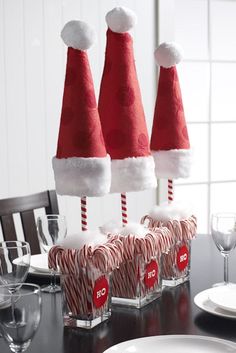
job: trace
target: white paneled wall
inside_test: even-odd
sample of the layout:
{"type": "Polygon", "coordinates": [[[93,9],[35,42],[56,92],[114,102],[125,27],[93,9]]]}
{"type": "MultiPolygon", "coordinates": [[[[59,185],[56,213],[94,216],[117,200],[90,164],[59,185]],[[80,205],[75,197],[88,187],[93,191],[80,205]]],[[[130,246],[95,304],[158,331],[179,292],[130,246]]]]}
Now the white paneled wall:
{"type": "MultiPolygon", "coordinates": [[[[66,57],[66,48],[60,39],[60,32],[64,24],[70,19],[81,19],[91,24],[97,32],[98,38],[97,42],[89,51],[89,57],[95,85],[97,96],[103,67],[106,35],[105,14],[115,6],[123,5],[131,8],[138,14],[138,23],[133,33],[137,70],[143,96],[143,100],[149,131],[151,126],[155,96],[156,77],[153,56],[155,45],[155,0],[138,1],[131,0],[0,0],[0,198],[29,194],[45,189],[55,187],[51,163],[51,157],[55,155],[63,89],[66,57]]],[[[93,228],[113,218],[120,220],[120,202],[119,195],[107,195],[103,198],[89,198],[88,202],[89,216],[89,226],[93,228]]],[[[128,194],[129,214],[129,219],[138,220],[155,203],[156,190],[128,194]]],[[[59,197],[60,209],[68,218],[69,232],[76,232],[80,227],[80,199],[71,197],[59,197]]]]}

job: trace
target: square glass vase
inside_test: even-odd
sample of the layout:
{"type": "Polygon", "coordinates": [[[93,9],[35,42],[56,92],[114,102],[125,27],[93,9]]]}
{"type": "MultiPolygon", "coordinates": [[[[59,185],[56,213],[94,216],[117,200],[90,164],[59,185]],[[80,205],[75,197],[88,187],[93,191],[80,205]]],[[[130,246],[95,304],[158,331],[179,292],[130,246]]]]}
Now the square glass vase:
{"type": "Polygon", "coordinates": [[[62,310],[64,326],[71,327],[76,327],[86,329],[91,329],[101,323],[109,319],[111,312],[111,303],[110,280],[110,274],[105,274],[98,270],[99,269],[80,268],[77,274],[62,274],[61,277],[62,299],[62,310]]]}
{"type": "Polygon", "coordinates": [[[190,276],[190,271],[191,249],[191,240],[187,241],[179,241],[173,246],[171,248],[167,254],[162,254],[162,286],[176,286],[189,280],[190,276]]]}
{"type": "Polygon", "coordinates": [[[161,256],[152,257],[149,261],[144,261],[141,256],[137,256],[135,259],[123,262],[119,267],[112,272],[112,304],[133,307],[138,309],[150,303],[161,296],[162,287],[161,274],[161,256]]]}

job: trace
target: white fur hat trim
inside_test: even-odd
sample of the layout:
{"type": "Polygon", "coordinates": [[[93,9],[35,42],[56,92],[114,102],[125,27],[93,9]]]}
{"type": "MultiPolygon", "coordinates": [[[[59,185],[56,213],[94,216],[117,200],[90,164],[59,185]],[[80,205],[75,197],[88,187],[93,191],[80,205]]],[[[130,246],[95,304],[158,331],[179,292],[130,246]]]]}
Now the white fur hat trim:
{"type": "Polygon", "coordinates": [[[120,160],[112,160],[111,165],[112,174],[111,189],[110,193],[116,193],[132,191],[139,191],[156,187],[157,183],[155,175],[155,166],[154,161],[152,156],[145,157],[133,157],[127,158],[120,160]]]}
{"type": "Polygon", "coordinates": [[[59,159],[54,156],[52,161],[54,172],[56,186],[56,190],[59,195],[81,196],[102,196],[108,193],[110,189],[111,175],[111,169],[110,156],[108,155],[103,158],[99,158],[91,157],[92,158],[77,157],[65,158],[59,159]]]}
{"type": "Polygon", "coordinates": [[[187,149],[174,149],[176,150],[158,151],[151,151],[154,158],[155,164],[155,169],[157,178],[170,178],[168,179],[177,178],[185,178],[190,175],[190,171],[192,155],[191,151],[187,149]]]}
{"type": "Polygon", "coordinates": [[[106,21],[109,28],[114,32],[119,33],[123,33],[127,32],[136,25],[137,21],[137,17],[135,13],[130,9],[125,7],[116,7],[106,14],[106,21]]]}
{"type": "Polygon", "coordinates": [[[178,44],[170,42],[165,42],[161,44],[160,44],[158,48],[155,50],[154,55],[157,64],[165,68],[169,68],[174,66],[179,63],[182,59],[182,49],[178,44]]]}
{"type": "Polygon", "coordinates": [[[86,50],[90,48],[95,41],[96,40],[96,36],[95,32],[92,27],[91,27],[86,23],[82,21],[78,21],[74,20],[66,23],[61,32],[61,37],[66,45],[75,49],[84,50],[86,50]]]}

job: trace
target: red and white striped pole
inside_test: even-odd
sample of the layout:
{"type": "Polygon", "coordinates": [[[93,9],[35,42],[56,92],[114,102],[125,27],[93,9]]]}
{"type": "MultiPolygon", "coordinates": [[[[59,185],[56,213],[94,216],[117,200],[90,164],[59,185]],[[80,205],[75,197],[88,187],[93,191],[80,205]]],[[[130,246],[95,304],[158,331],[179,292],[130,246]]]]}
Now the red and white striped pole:
{"type": "Polygon", "coordinates": [[[121,200],[122,216],[122,223],[123,227],[127,225],[128,221],[127,210],[127,200],[126,193],[121,193],[121,200]]]}
{"type": "Polygon", "coordinates": [[[86,197],[81,197],[81,225],[82,231],[84,231],[88,230],[87,223],[87,201],[86,197]]]}
{"type": "Polygon", "coordinates": [[[173,188],[173,181],[172,179],[168,179],[168,203],[171,204],[169,203],[173,202],[174,195],[173,188]]]}

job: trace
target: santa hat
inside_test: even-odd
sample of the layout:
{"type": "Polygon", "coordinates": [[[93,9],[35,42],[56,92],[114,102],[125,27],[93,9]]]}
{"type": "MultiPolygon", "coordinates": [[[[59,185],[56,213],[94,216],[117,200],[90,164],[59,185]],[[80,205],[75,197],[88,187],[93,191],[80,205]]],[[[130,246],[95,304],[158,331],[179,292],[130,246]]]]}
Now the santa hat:
{"type": "Polygon", "coordinates": [[[136,22],[136,15],[129,9],[122,7],[115,8],[106,15],[106,21],[108,25],[106,50],[104,70],[101,83],[98,107],[105,141],[107,150],[112,159],[111,168],[112,173],[111,192],[124,192],[141,190],[151,188],[156,186],[155,169],[153,158],[150,151],[148,134],[145,119],[138,80],[134,61],[133,46],[133,41],[131,36],[127,31],[133,27],[136,22]]]}
{"type": "Polygon", "coordinates": [[[66,73],[60,125],[57,149],[57,153],[53,160],[53,166],[57,193],[61,195],[84,196],[100,196],[109,192],[111,179],[110,162],[110,158],[107,154],[103,137],[96,101],[93,82],[86,50],[92,45],[95,35],[93,30],[85,23],[81,21],[70,21],[64,27],[61,33],[61,37],[68,48],[66,73]]]}
{"type": "Polygon", "coordinates": [[[191,157],[190,146],[185,118],[180,87],[176,67],[175,65],[180,62],[182,57],[180,48],[176,44],[170,43],[163,43],[155,50],[155,60],[160,66],[160,71],[158,87],[151,139],[151,149],[154,157],[156,168],[156,174],[158,178],[185,178],[189,176],[191,161],[191,157]]]}

